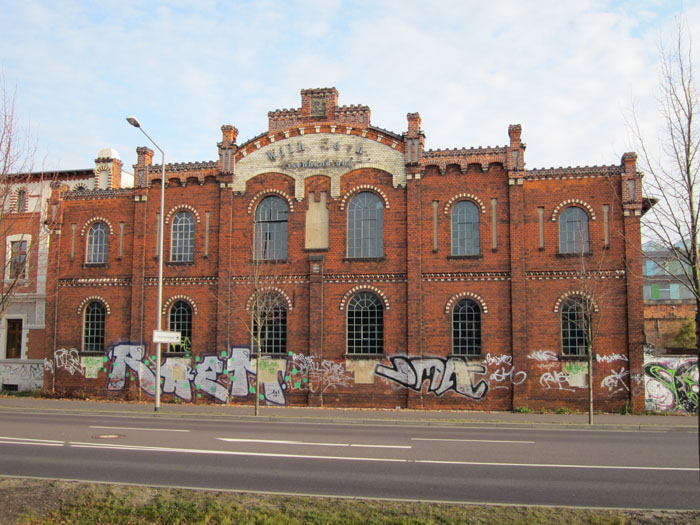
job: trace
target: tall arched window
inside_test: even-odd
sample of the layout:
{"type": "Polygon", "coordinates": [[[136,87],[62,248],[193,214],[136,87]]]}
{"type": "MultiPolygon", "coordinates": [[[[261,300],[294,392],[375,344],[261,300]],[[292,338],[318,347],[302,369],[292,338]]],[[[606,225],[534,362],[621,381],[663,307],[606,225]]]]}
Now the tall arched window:
{"type": "Polygon", "coordinates": [[[191,213],[187,211],[181,211],[174,216],[172,224],[171,262],[192,262],[194,259],[194,219],[191,213]]]}
{"type": "Polygon", "coordinates": [[[98,301],[91,301],[85,308],[84,312],[83,335],[83,351],[104,351],[106,310],[104,305],[98,301]]]}
{"type": "Polygon", "coordinates": [[[263,199],[257,207],[255,215],[255,258],[259,260],[285,260],[287,256],[288,232],[288,207],[283,198],[271,196],[263,199]]]}
{"type": "Polygon", "coordinates": [[[457,355],[474,356],[481,354],[481,310],[478,303],[470,299],[462,299],[454,307],[452,319],[452,336],[453,354],[457,355]]]}
{"type": "Polygon", "coordinates": [[[561,307],[561,323],[562,351],[563,355],[575,355],[583,356],[587,355],[590,338],[590,303],[584,296],[570,298],[563,303],[561,307]]]}
{"type": "Polygon", "coordinates": [[[268,293],[261,296],[254,306],[253,317],[253,349],[256,353],[259,347],[262,354],[286,354],[286,343],[287,311],[285,302],[279,294],[272,293],[268,293]]]}
{"type": "Polygon", "coordinates": [[[347,354],[383,354],[383,305],[381,299],[371,292],[361,292],[352,297],[347,306],[347,354]]]}
{"type": "Polygon", "coordinates": [[[478,255],[480,252],[479,237],[479,209],[473,202],[467,201],[461,201],[456,203],[452,211],[452,255],[478,255]]]}
{"type": "Polygon", "coordinates": [[[88,232],[87,242],[86,264],[103,264],[107,262],[108,244],[108,228],[104,223],[98,222],[93,224],[88,232]]]}
{"type": "Polygon", "coordinates": [[[559,251],[563,254],[579,254],[589,252],[589,240],[588,217],[587,213],[582,208],[571,206],[563,210],[559,216],[559,251]]]}
{"type": "Polygon", "coordinates": [[[352,198],[348,207],[348,224],[347,228],[348,244],[348,249],[347,253],[349,258],[374,258],[383,256],[383,202],[379,197],[370,192],[361,192],[352,198]]]}
{"type": "Polygon", "coordinates": [[[180,332],[181,336],[181,344],[170,344],[169,352],[190,352],[192,347],[192,307],[187,301],[177,301],[172,306],[170,310],[169,321],[169,330],[172,331],[180,332]]]}

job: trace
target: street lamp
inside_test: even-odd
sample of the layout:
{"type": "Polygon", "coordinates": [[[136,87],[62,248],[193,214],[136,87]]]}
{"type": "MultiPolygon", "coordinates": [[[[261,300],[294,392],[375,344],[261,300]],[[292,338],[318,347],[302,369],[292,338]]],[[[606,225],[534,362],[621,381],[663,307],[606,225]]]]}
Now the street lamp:
{"type": "MultiPolygon", "coordinates": [[[[159,225],[158,278],[157,320],[157,330],[161,332],[162,324],[162,319],[163,277],[163,251],[164,241],[163,237],[164,229],[164,212],[165,190],[165,153],[144,130],[136,117],[132,116],[126,118],[128,123],[137,128],[141,131],[162,155],[161,196],[160,204],[159,225]]],[[[161,351],[161,342],[156,342],[156,356],[155,403],[154,410],[159,411],[160,403],[161,351]]]]}

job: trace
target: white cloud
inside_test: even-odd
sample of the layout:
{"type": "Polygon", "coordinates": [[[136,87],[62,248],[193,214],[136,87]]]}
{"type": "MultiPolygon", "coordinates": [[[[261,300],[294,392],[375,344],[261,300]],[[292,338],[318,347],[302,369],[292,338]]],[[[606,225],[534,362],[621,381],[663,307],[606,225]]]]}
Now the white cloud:
{"type": "MultiPolygon", "coordinates": [[[[406,112],[420,111],[429,147],[444,148],[506,144],[508,124],[522,123],[528,167],[618,163],[627,141],[623,113],[636,98],[645,127],[653,129],[658,35],[672,33],[671,19],[681,3],[650,0],[619,2],[608,1],[546,2],[501,1],[487,5],[476,1],[443,1],[432,5],[419,1],[314,1],[165,2],[105,1],[98,4],[33,1],[5,5],[0,28],[0,61],[9,80],[17,80],[20,109],[32,118],[49,163],[61,168],[90,167],[98,149],[109,145],[118,149],[127,166],[135,162],[135,147],[147,143],[123,118],[135,113],[174,162],[215,159],[221,124],[235,124],[243,141],[266,130],[268,110],[300,106],[300,88],[337,86],[341,104],[367,104],[372,109],[372,124],[400,133],[406,128],[406,112]]],[[[700,28],[700,5],[696,1],[683,3],[689,28],[700,28]]]]}

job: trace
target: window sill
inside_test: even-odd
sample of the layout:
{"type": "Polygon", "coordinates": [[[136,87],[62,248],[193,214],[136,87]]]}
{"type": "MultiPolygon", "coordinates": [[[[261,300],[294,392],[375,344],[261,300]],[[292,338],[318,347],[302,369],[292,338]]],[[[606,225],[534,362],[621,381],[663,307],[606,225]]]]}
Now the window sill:
{"type": "Polygon", "coordinates": [[[453,353],[449,356],[452,358],[463,358],[467,359],[474,358],[482,359],[483,358],[483,354],[482,353],[474,354],[457,354],[453,353]]]}
{"type": "Polygon", "coordinates": [[[588,354],[584,354],[570,355],[558,354],[559,361],[588,361],[588,354]]]}
{"type": "Polygon", "coordinates": [[[165,264],[167,266],[195,266],[195,261],[166,261],[165,264]]]}
{"type": "Polygon", "coordinates": [[[83,268],[109,268],[109,264],[107,263],[87,263],[87,262],[82,265],[83,268]]]}
{"type": "Polygon", "coordinates": [[[187,358],[191,357],[192,354],[189,352],[184,352],[161,351],[161,356],[164,357],[172,357],[187,358]]]}
{"type": "Polygon", "coordinates": [[[386,257],[385,256],[382,256],[378,257],[347,257],[343,258],[343,262],[375,262],[386,261],[386,257]]]}
{"type": "Polygon", "coordinates": [[[252,260],[253,264],[287,264],[290,262],[289,259],[284,258],[286,259],[254,259],[252,260]]]}
{"type": "Polygon", "coordinates": [[[80,356],[91,357],[100,357],[105,356],[105,352],[103,351],[82,351],[78,353],[80,356]]]}
{"type": "Polygon", "coordinates": [[[483,254],[475,254],[473,255],[448,255],[447,258],[449,260],[478,260],[483,259],[483,254]]]}
{"type": "Polygon", "coordinates": [[[368,359],[384,359],[385,357],[384,353],[360,354],[351,354],[347,353],[343,356],[347,359],[355,360],[368,359]]]}
{"type": "Polygon", "coordinates": [[[556,254],[556,257],[563,258],[569,258],[582,257],[580,256],[587,257],[591,257],[594,253],[589,251],[588,252],[576,253],[562,253],[560,252],[556,254]]]}

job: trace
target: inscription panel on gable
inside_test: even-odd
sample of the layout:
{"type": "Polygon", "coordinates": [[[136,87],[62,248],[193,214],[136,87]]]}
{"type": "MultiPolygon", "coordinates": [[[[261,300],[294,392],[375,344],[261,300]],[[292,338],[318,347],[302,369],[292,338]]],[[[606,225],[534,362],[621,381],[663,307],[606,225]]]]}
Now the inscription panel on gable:
{"type": "Polygon", "coordinates": [[[361,168],[378,168],[391,174],[393,187],[406,184],[406,177],[403,153],[385,144],[361,137],[337,134],[321,133],[322,134],[302,135],[277,141],[252,152],[236,163],[233,191],[245,193],[245,185],[248,180],[260,174],[269,172],[282,173],[295,179],[295,197],[299,200],[303,199],[305,178],[317,175],[325,175],[331,179],[331,196],[336,199],[340,194],[340,180],[345,173],[361,168]]]}

